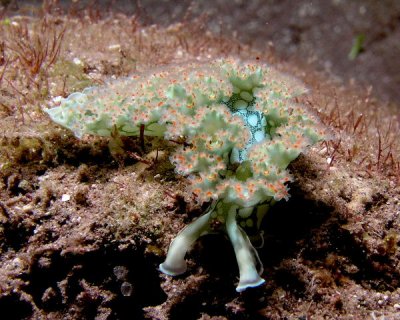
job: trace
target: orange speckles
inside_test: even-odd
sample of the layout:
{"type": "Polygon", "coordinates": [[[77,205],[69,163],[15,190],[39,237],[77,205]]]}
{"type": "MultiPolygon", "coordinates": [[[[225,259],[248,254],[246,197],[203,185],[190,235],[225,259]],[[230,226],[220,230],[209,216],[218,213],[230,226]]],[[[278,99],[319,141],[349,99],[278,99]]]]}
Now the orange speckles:
{"type": "Polygon", "coordinates": [[[234,187],[234,188],[237,193],[241,193],[242,191],[242,185],[240,184],[236,184],[234,187]]]}
{"type": "Polygon", "coordinates": [[[275,185],[270,183],[269,185],[268,183],[268,187],[273,193],[277,193],[278,190],[276,186],[275,185]]]}
{"type": "Polygon", "coordinates": [[[174,157],[175,159],[181,162],[185,162],[185,157],[183,155],[179,154],[175,154],[174,157]]]}
{"type": "Polygon", "coordinates": [[[248,191],[252,194],[254,193],[256,189],[256,185],[253,183],[249,183],[247,187],[248,187],[248,191]]]}
{"type": "Polygon", "coordinates": [[[296,149],[300,149],[301,147],[301,143],[299,142],[297,142],[293,144],[293,148],[296,149]]]}

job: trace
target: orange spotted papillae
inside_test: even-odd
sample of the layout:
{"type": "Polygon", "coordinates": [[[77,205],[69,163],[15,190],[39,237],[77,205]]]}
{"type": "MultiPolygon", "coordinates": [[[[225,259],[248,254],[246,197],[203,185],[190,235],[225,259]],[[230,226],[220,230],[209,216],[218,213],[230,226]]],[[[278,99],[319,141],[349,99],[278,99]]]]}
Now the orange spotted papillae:
{"type": "Polygon", "coordinates": [[[143,127],[145,135],[162,137],[166,139],[183,139],[186,143],[176,148],[169,160],[175,165],[176,172],[188,178],[188,187],[199,203],[209,202],[209,208],[205,214],[191,223],[178,234],[171,244],[166,259],[160,266],[161,271],[169,275],[179,275],[186,271],[185,254],[199,237],[208,233],[226,232],[233,245],[239,267],[240,279],[236,289],[238,292],[263,284],[261,262],[246,233],[247,228],[259,228],[264,215],[275,202],[289,197],[287,183],[292,179],[286,168],[308,146],[327,137],[326,131],[315,116],[302,106],[293,102],[292,98],[305,92],[305,88],[297,81],[276,71],[268,65],[258,62],[245,62],[232,58],[169,66],[126,78],[113,80],[101,86],[88,88],[61,100],[60,105],[46,110],[52,120],[71,130],[79,138],[86,134],[105,136],[139,136],[143,127]]]}

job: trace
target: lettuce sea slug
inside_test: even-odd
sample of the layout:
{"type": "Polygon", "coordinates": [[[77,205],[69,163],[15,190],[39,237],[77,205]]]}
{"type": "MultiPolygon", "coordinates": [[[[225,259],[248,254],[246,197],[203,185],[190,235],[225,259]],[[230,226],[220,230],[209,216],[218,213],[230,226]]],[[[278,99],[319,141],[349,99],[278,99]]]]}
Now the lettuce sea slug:
{"type": "Polygon", "coordinates": [[[183,229],[171,244],[166,259],[160,266],[161,272],[174,276],[186,272],[185,254],[199,237],[208,233],[225,232],[232,243],[239,268],[240,279],[236,289],[239,293],[248,288],[261,285],[265,280],[261,278],[262,264],[246,233],[247,228],[259,228],[263,217],[275,202],[289,197],[287,183],[292,179],[286,167],[309,146],[327,137],[326,131],[315,116],[304,107],[293,102],[292,98],[307,91],[300,83],[259,62],[244,62],[237,59],[229,58],[212,61],[169,66],[126,78],[111,81],[101,86],[88,88],[79,93],[74,93],[62,100],[60,105],[46,110],[53,121],[69,129],[79,138],[86,134],[112,137],[116,134],[122,136],[136,136],[143,135],[163,137],[168,140],[185,140],[184,144],[176,148],[170,160],[175,166],[177,173],[187,177],[189,189],[199,203],[209,202],[209,208],[206,213],[183,229]]]}

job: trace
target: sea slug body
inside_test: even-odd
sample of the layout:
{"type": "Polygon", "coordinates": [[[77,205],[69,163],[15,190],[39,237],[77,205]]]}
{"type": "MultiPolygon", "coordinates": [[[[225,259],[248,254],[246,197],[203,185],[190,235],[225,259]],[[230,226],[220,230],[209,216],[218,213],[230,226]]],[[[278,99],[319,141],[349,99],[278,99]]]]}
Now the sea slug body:
{"type": "Polygon", "coordinates": [[[265,280],[261,278],[262,264],[246,233],[247,228],[259,228],[262,219],[275,202],[289,197],[287,183],[292,179],[286,167],[309,146],[327,137],[326,131],[315,116],[304,107],[293,102],[294,97],[304,93],[306,89],[300,82],[282,74],[265,64],[258,62],[246,62],[232,58],[169,66],[126,78],[111,81],[102,86],[86,88],[82,93],[74,93],[61,101],[60,105],[46,110],[52,120],[71,130],[79,138],[86,134],[112,137],[116,134],[120,136],[139,136],[143,127],[145,135],[162,137],[166,139],[184,139],[186,143],[176,149],[170,158],[178,173],[188,178],[188,187],[199,203],[209,202],[209,210],[181,231],[171,244],[165,261],[159,267],[164,274],[177,275],[186,272],[185,254],[199,237],[208,233],[223,232],[228,235],[236,255],[240,276],[237,292],[261,285],[265,280]]]}

